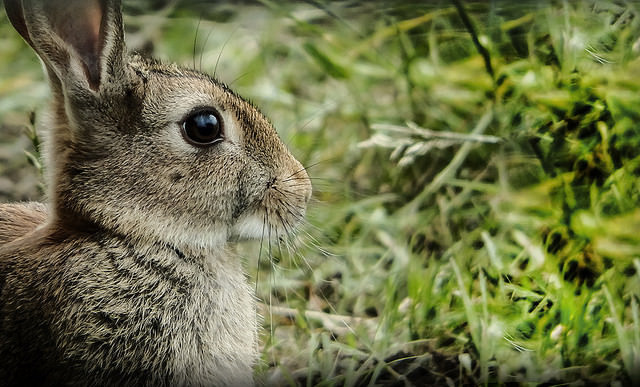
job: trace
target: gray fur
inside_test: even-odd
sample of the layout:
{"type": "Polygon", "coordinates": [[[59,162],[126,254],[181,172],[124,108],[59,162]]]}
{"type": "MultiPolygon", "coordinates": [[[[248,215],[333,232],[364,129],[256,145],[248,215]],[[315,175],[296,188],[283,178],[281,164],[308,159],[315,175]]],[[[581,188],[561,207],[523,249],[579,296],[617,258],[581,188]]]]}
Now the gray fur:
{"type": "Polygon", "coordinates": [[[256,108],[216,80],[199,72],[126,54],[118,0],[86,1],[4,0],[11,22],[41,58],[51,83],[52,101],[49,120],[45,124],[48,203],[0,204],[0,380],[3,385],[140,385],[165,386],[186,385],[243,386],[252,384],[252,369],[257,357],[257,321],[255,301],[238,258],[225,249],[228,239],[274,237],[291,232],[303,217],[312,190],[307,174],[279,139],[271,124],[256,108]],[[182,139],[179,123],[188,113],[205,105],[219,110],[224,122],[224,141],[207,148],[194,147],[182,139]],[[87,33],[89,44],[77,38],[87,33]],[[89,22],[64,22],[70,18],[89,22]]]}

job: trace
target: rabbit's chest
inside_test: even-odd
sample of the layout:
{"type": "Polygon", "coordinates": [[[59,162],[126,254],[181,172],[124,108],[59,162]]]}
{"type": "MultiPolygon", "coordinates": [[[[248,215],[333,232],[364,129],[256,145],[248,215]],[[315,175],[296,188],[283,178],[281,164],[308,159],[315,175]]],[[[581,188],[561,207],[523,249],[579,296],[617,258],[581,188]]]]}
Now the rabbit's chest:
{"type": "Polygon", "coordinates": [[[257,354],[256,325],[256,314],[252,296],[243,289],[242,296],[239,290],[217,284],[212,287],[203,287],[196,292],[182,311],[174,313],[175,322],[166,327],[166,335],[168,352],[174,354],[170,357],[168,366],[172,371],[176,384],[191,384],[195,380],[214,382],[215,385],[239,385],[249,385],[253,365],[257,354]]]}

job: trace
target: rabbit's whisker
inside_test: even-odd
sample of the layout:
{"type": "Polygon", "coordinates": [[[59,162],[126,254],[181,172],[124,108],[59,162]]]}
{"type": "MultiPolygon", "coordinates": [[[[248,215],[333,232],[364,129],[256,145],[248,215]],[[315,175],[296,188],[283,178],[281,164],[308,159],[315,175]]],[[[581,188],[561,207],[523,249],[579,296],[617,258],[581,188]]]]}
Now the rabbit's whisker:
{"type": "Polygon", "coordinates": [[[332,158],[328,158],[328,159],[321,160],[317,162],[310,165],[304,167],[296,171],[290,175],[283,179],[288,179],[304,171],[307,171],[312,168],[331,159],[332,158]]]}
{"type": "Polygon", "coordinates": [[[287,194],[293,194],[293,192],[289,191],[288,192],[286,188],[278,187],[273,187],[273,190],[277,192],[281,195],[283,196],[287,196],[287,194]]]}
{"type": "MultiPolygon", "coordinates": [[[[310,222],[306,219],[302,219],[301,221],[303,225],[307,228],[309,228],[314,231],[322,233],[323,231],[322,229],[310,222]]],[[[303,229],[302,231],[308,234],[308,232],[303,229]]]]}
{"type": "Polygon", "coordinates": [[[266,211],[263,217],[262,229],[260,241],[260,246],[258,254],[257,266],[256,271],[256,275],[255,292],[257,295],[258,291],[259,275],[260,271],[259,269],[262,256],[264,241],[265,232],[267,225],[267,216],[266,211]]]}
{"type": "MultiPolygon", "coordinates": [[[[202,71],[202,64],[205,51],[210,37],[213,31],[213,30],[211,27],[208,33],[202,46],[202,48],[200,52],[199,65],[199,71],[202,71]]],[[[225,46],[223,46],[218,57],[218,61],[224,47],[225,46]]],[[[214,71],[213,77],[215,78],[215,73],[214,71]]],[[[216,61],[216,65],[217,67],[217,63],[216,61]]]]}
{"type": "MultiPolygon", "coordinates": [[[[229,35],[223,44],[217,56],[216,61],[214,68],[213,75],[214,79],[217,75],[217,69],[222,55],[226,47],[226,46],[231,39],[237,29],[230,34],[229,35]]],[[[213,29],[209,32],[213,31],[213,29]]]]}
{"type": "Polygon", "coordinates": [[[308,242],[302,241],[300,242],[305,246],[310,249],[316,249],[325,256],[330,257],[338,257],[338,255],[331,253],[325,249],[321,247],[320,247],[319,243],[316,243],[314,238],[308,234],[305,234],[312,239],[308,242]]]}
{"type": "Polygon", "coordinates": [[[192,66],[193,70],[196,70],[196,61],[197,45],[199,30],[202,19],[202,15],[200,15],[196,28],[193,44],[192,61],[192,66]]]}
{"type": "Polygon", "coordinates": [[[302,182],[298,184],[287,184],[287,187],[290,188],[294,188],[299,187],[306,186],[309,184],[303,183],[302,182]]]}
{"type": "Polygon", "coordinates": [[[304,263],[305,267],[311,271],[312,270],[313,270],[312,266],[308,260],[305,256],[299,253],[297,253],[296,256],[297,260],[303,263],[304,263]]]}
{"type": "Polygon", "coordinates": [[[303,181],[309,179],[307,180],[315,181],[319,180],[332,182],[336,182],[339,180],[332,178],[317,177],[313,177],[309,176],[311,177],[290,177],[286,179],[282,180],[282,182],[296,181],[297,180],[303,181]]]}
{"type": "Polygon", "coordinates": [[[273,258],[272,243],[272,237],[271,233],[272,231],[272,227],[269,227],[268,231],[269,235],[268,242],[268,247],[271,269],[270,276],[271,282],[271,286],[269,292],[269,306],[270,328],[270,333],[271,337],[274,337],[274,327],[275,325],[273,319],[273,298],[272,300],[273,292],[271,289],[275,289],[275,278],[276,268],[275,263],[273,258]]]}
{"type": "Polygon", "coordinates": [[[248,71],[242,74],[241,74],[232,80],[229,84],[230,86],[234,84],[235,82],[248,75],[252,72],[248,71]]]}

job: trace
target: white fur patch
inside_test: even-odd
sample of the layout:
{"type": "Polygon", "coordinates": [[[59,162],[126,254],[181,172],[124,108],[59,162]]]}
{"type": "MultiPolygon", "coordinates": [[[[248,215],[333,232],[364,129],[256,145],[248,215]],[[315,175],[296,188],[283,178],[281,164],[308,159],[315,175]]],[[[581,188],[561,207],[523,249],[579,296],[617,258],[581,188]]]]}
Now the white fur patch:
{"type": "Polygon", "coordinates": [[[243,239],[260,239],[264,237],[268,237],[268,226],[264,224],[263,218],[255,213],[244,215],[237,220],[231,231],[231,235],[243,239]]]}

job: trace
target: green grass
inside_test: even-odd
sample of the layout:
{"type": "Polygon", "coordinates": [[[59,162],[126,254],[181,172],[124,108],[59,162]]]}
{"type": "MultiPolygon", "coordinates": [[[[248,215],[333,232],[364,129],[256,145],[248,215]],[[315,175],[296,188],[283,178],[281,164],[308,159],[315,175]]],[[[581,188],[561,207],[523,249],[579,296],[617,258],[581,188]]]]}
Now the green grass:
{"type": "MultiPolygon", "coordinates": [[[[314,179],[315,192],[305,228],[291,246],[274,246],[269,257],[254,244],[240,246],[264,307],[263,354],[257,377],[279,385],[332,386],[453,384],[602,382],[640,383],[640,179],[640,3],[617,1],[547,2],[478,2],[425,4],[404,2],[331,2],[285,3],[263,0],[260,5],[224,5],[184,4],[151,13],[145,3],[127,4],[130,45],[151,50],[158,56],[213,73],[262,107],[314,179]]],[[[7,128],[29,122],[29,112],[46,100],[42,78],[34,57],[2,19],[0,29],[0,123],[7,128]]],[[[20,152],[25,175],[37,174],[20,152]]],[[[30,197],[39,197],[35,183],[30,197]]]]}

